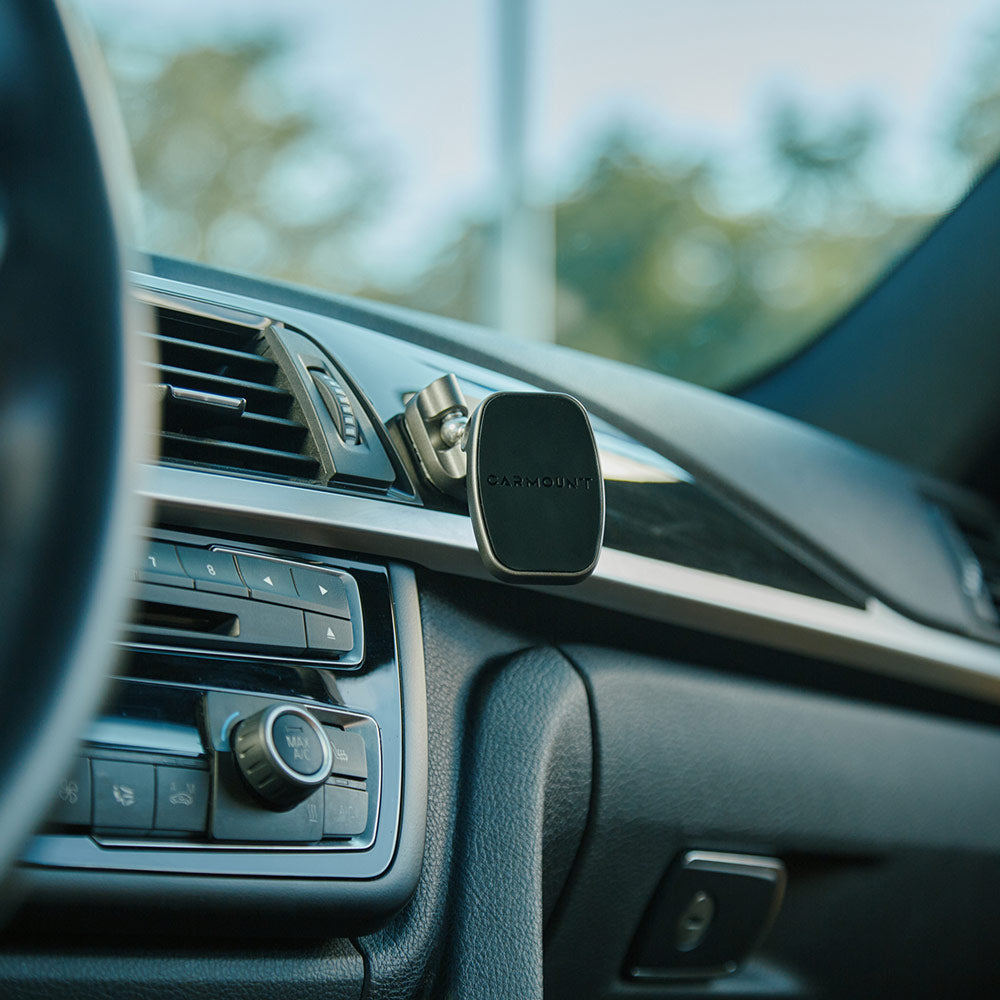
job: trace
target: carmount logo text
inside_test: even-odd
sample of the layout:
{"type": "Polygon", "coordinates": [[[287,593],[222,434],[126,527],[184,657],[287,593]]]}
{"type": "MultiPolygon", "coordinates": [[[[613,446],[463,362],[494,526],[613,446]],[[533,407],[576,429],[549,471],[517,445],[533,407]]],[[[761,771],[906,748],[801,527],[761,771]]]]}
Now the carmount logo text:
{"type": "Polygon", "coordinates": [[[530,476],[489,474],[486,478],[487,485],[502,487],[580,489],[588,490],[592,488],[593,477],[587,476],[530,476]]]}

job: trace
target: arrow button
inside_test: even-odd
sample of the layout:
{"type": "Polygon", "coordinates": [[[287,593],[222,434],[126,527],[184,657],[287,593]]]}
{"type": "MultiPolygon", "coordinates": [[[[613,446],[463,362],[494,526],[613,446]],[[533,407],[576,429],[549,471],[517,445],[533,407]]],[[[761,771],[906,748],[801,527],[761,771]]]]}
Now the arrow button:
{"type": "Polygon", "coordinates": [[[290,601],[279,601],[280,598],[297,598],[297,593],[293,584],[291,574],[287,564],[239,553],[236,558],[240,573],[250,590],[253,598],[268,601],[284,603],[294,603],[290,601]]]}
{"type": "Polygon", "coordinates": [[[301,599],[298,603],[301,607],[350,620],[351,615],[347,591],[342,578],[336,573],[303,566],[293,566],[292,575],[298,594],[301,599]]]}

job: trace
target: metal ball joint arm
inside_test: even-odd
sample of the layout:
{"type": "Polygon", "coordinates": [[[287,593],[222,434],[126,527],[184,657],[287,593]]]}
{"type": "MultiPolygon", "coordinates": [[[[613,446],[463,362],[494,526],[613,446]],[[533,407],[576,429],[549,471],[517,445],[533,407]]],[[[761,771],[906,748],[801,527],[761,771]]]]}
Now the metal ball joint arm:
{"type": "Polygon", "coordinates": [[[445,414],[440,423],[440,434],[442,441],[448,448],[458,444],[464,451],[467,438],[467,432],[469,420],[468,414],[459,409],[455,409],[445,414]]]}
{"type": "Polygon", "coordinates": [[[469,418],[469,408],[457,379],[452,373],[439,378],[412,396],[406,405],[403,424],[413,457],[425,480],[441,492],[460,500],[466,497],[467,458],[463,441],[469,418]]]}

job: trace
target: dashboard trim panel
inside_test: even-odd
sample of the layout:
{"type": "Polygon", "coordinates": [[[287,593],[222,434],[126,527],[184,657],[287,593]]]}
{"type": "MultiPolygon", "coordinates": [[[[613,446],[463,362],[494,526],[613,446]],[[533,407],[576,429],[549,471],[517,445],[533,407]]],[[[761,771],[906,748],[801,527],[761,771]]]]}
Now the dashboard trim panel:
{"type": "MultiPolygon", "coordinates": [[[[860,610],[764,586],[606,548],[592,577],[575,588],[573,597],[584,602],[686,627],[710,630],[734,639],[765,643],[789,651],[847,664],[880,674],[1000,704],[1000,648],[914,622],[873,598],[860,610]]],[[[164,466],[148,467],[145,491],[163,521],[196,525],[202,530],[293,536],[300,547],[313,544],[365,555],[405,560],[436,570],[484,580],[490,579],[480,560],[470,521],[459,515],[380,500],[164,466]]],[[[537,587],[541,591],[565,596],[565,590],[537,587]]]]}

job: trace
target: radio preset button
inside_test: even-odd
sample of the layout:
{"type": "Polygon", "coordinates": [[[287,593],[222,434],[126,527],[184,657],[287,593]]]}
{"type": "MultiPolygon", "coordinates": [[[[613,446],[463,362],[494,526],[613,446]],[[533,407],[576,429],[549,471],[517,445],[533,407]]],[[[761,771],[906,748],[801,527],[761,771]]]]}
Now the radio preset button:
{"type": "Polygon", "coordinates": [[[194,589],[194,582],[184,571],[174,545],[162,542],[154,541],[148,543],[147,551],[137,570],[137,576],[140,581],[194,589]]]}
{"type": "Polygon", "coordinates": [[[181,546],[177,546],[180,561],[185,571],[195,582],[195,589],[247,597],[249,591],[239,576],[234,559],[231,554],[181,546]]]}

